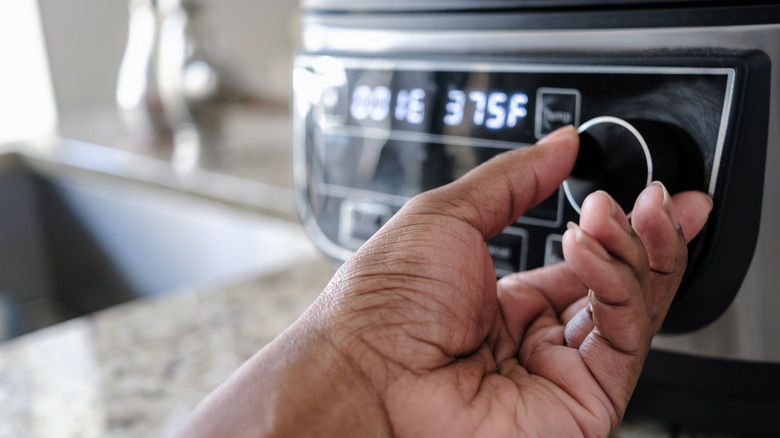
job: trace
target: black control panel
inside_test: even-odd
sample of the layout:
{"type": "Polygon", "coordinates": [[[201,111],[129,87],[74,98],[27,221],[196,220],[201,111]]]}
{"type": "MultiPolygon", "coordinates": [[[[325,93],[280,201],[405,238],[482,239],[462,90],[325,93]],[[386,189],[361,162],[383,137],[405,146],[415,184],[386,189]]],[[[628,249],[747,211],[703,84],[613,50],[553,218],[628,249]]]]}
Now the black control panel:
{"type": "Polygon", "coordinates": [[[296,139],[295,151],[296,183],[304,222],[318,247],[335,259],[344,260],[395,214],[412,196],[454,180],[495,155],[511,149],[527,147],[561,126],[574,125],[580,129],[581,149],[572,175],[552,196],[531,209],[500,234],[486,241],[498,276],[564,261],[560,242],[568,221],[578,221],[579,206],[586,195],[601,188],[609,191],[628,212],[637,196],[652,180],[662,180],[672,193],[687,190],[701,190],[719,199],[730,162],[733,125],[746,63],[741,57],[659,57],[648,59],[620,59],[607,62],[487,59],[392,59],[304,55],[297,57],[294,76],[296,139]]]}

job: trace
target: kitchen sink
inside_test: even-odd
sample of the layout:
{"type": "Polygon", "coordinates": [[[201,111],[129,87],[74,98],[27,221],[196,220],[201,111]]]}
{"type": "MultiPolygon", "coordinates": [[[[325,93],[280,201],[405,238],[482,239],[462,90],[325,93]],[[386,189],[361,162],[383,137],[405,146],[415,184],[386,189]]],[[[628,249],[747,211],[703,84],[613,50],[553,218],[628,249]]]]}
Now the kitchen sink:
{"type": "MultiPolygon", "coordinates": [[[[64,164],[16,152],[0,153],[0,339],[12,337],[141,297],[152,297],[187,289],[217,285],[278,270],[300,261],[302,257],[316,257],[316,252],[297,223],[180,190],[82,167],[64,164]]],[[[117,165],[109,160],[101,160],[109,167],[117,165]]]]}

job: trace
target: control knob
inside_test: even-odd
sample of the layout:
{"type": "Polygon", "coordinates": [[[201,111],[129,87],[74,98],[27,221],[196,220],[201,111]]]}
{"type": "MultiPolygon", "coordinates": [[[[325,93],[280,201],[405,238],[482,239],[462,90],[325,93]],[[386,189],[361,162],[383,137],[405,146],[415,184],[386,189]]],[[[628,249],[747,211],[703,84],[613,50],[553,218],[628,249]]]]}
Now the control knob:
{"type": "Polygon", "coordinates": [[[647,120],[625,120],[610,116],[601,116],[588,121],[579,126],[580,150],[572,172],[564,183],[564,191],[569,202],[579,215],[583,200],[591,193],[601,189],[608,192],[626,212],[631,211],[634,203],[640,192],[653,181],[661,181],[671,193],[691,189],[702,190],[704,185],[703,176],[703,160],[698,148],[688,134],[678,127],[665,123],[647,120]]]}

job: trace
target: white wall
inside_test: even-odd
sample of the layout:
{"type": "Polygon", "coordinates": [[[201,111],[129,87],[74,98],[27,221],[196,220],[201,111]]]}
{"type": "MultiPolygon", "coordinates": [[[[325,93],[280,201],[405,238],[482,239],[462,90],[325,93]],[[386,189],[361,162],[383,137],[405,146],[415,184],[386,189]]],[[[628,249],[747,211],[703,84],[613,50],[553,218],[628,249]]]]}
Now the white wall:
{"type": "Polygon", "coordinates": [[[16,141],[53,134],[56,126],[57,117],[45,49],[35,0],[0,0],[0,70],[0,143],[16,141]]]}

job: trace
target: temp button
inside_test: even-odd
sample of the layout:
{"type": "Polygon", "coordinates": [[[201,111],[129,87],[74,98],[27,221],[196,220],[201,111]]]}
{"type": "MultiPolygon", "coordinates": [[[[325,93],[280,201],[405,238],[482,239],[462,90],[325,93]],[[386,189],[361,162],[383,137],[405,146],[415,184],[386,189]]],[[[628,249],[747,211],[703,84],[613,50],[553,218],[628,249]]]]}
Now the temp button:
{"type": "Polygon", "coordinates": [[[569,125],[573,125],[578,126],[580,121],[581,93],[575,89],[553,88],[543,88],[538,88],[536,98],[535,129],[535,135],[538,140],[559,128],[569,125]]]}

